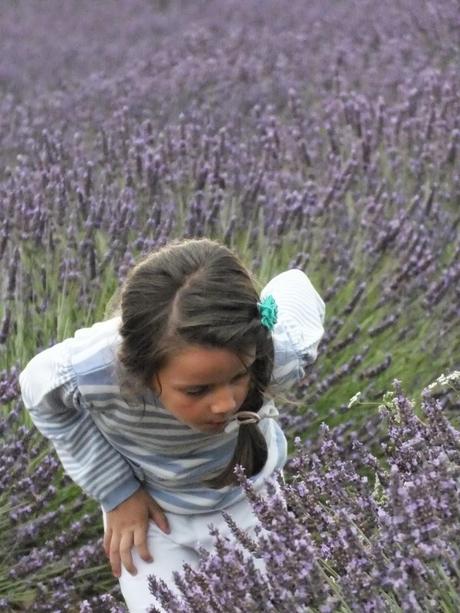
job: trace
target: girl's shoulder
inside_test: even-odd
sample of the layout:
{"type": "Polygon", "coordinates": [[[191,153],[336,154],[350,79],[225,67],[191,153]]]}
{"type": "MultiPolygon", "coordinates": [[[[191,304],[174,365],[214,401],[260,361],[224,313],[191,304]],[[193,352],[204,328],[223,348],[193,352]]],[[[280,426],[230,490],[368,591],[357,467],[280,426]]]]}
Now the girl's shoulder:
{"type": "Polygon", "coordinates": [[[79,383],[90,381],[94,378],[100,380],[104,375],[112,379],[116,376],[117,358],[117,353],[121,338],[119,333],[120,317],[116,317],[111,319],[95,323],[90,327],[77,330],[72,338],[66,340],[69,363],[74,371],[79,383]]]}
{"type": "Polygon", "coordinates": [[[74,335],[42,351],[32,358],[21,373],[19,378],[23,396],[29,393],[30,397],[29,405],[32,405],[34,400],[40,399],[59,388],[74,388],[87,389],[95,382],[110,385],[116,384],[117,374],[117,351],[120,340],[119,333],[120,318],[112,319],[96,323],[90,327],[77,330],[74,335]]]}
{"type": "Polygon", "coordinates": [[[325,303],[307,275],[301,269],[291,269],[274,276],[262,290],[261,297],[272,296],[277,306],[277,320],[272,330],[272,335],[274,346],[274,357],[273,382],[279,384],[285,384],[302,378],[304,374],[304,365],[316,361],[319,343],[324,333],[325,303]]]}

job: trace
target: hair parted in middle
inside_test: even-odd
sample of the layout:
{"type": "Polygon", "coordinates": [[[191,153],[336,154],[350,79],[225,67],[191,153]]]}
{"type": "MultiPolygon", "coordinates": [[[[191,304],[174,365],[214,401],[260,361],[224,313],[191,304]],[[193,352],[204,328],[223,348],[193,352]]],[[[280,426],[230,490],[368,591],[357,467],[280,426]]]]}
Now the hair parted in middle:
{"type": "MultiPolygon", "coordinates": [[[[243,358],[256,348],[256,358],[250,369],[250,384],[248,394],[240,409],[257,412],[263,404],[265,391],[270,381],[273,367],[273,343],[270,332],[262,325],[257,305],[259,297],[249,272],[231,250],[217,242],[207,239],[187,239],[172,242],[159,250],[151,253],[138,262],[130,272],[121,290],[120,300],[121,314],[121,344],[118,357],[128,376],[133,377],[142,385],[147,386],[172,355],[189,345],[197,345],[212,348],[225,348],[243,358]]],[[[248,477],[255,475],[263,468],[267,458],[267,446],[263,435],[256,424],[240,426],[234,454],[228,466],[218,476],[203,482],[210,487],[217,488],[237,483],[233,468],[238,464],[243,466],[248,477]]]]}

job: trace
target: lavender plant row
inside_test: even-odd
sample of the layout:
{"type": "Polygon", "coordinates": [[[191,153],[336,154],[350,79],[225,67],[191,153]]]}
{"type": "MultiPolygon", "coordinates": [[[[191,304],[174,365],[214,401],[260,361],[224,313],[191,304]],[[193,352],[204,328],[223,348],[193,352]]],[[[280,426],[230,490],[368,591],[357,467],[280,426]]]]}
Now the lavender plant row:
{"type": "MultiPolygon", "coordinates": [[[[319,438],[302,443],[298,436],[295,441],[296,451],[286,467],[285,478],[275,477],[264,498],[256,495],[240,470],[238,476],[261,523],[257,537],[250,538],[226,517],[234,538],[225,537],[215,528],[216,553],[202,552],[198,569],[178,569],[174,594],[152,575],[150,583],[166,611],[191,613],[214,612],[307,611],[438,612],[453,613],[458,610],[460,587],[460,433],[448,421],[436,394],[447,385],[458,396],[460,389],[460,371],[441,378],[422,394],[421,409],[402,392],[400,382],[394,381],[394,391],[387,392],[377,414],[385,432],[378,458],[355,435],[351,448],[344,443],[340,429],[321,425],[319,438]]],[[[97,535],[99,510],[77,495],[59,473],[57,458],[35,431],[20,425],[20,404],[0,424],[2,473],[0,492],[0,518],[3,536],[0,572],[0,611],[79,611],[83,613],[126,612],[103,558],[101,540],[97,535]]],[[[356,396],[349,404],[359,402],[356,396]]]]}
{"type": "MultiPolygon", "coordinates": [[[[0,526],[2,537],[0,571],[0,611],[29,611],[50,612],[79,610],[88,598],[102,611],[109,611],[108,605],[114,605],[114,611],[126,611],[109,592],[114,589],[103,553],[99,521],[100,512],[94,504],[85,499],[62,473],[58,459],[48,443],[32,428],[20,424],[24,417],[20,402],[16,399],[7,417],[0,417],[0,449],[2,468],[0,476],[0,526]],[[93,585],[94,572],[99,574],[97,586],[93,585]]],[[[16,394],[10,389],[10,397],[16,394]]]]}
{"type": "MultiPolygon", "coordinates": [[[[0,592],[13,609],[60,610],[110,610],[113,584],[95,539],[103,531],[84,517],[99,517],[96,505],[84,500],[62,476],[48,448],[32,432],[18,402],[17,372],[37,351],[104,317],[107,304],[135,257],[180,236],[212,236],[235,248],[262,283],[278,271],[291,266],[305,269],[327,302],[326,334],[319,349],[320,358],[297,389],[280,402],[284,431],[309,443],[316,441],[322,421],[329,425],[344,458],[353,459],[357,440],[379,459],[385,455],[386,427],[376,410],[396,377],[412,395],[442,374],[459,368],[460,182],[458,159],[460,142],[459,33],[458,6],[454,0],[432,2],[351,0],[343,4],[329,0],[255,1],[108,0],[104,2],[44,0],[38,5],[21,0],[7,0],[2,4],[0,74],[0,398],[5,456],[0,512],[8,535],[0,592]],[[61,553],[66,546],[78,557],[74,573],[61,553]],[[74,541],[55,543],[57,526],[74,541]],[[91,568],[97,569],[97,583],[86,580],[91,568]],[[36,555],[48,561],[40,572],[36,555]],[[347,402],[359,392],[360,402],[347,402]]],[[[437,411],[459,427],[458,396],[447,384],[434,393],[437,411]]],[[[369,521],[377,536],[384,525],[369,506],[369,521]]],[[[321,577],[327,571],[328,553],[322,549],[321,577]]],[[[346,585],[342,601],[354,603],[346,585]]],[[[333,596],[323,591],[325,611],[333,596]]]]}
{"type": "MultiPolygon", "coordinates": [[[[153,576],[150,580],[151,589],[160,596],[165,610],[192,613],[221,611],[231,613],[269,611],[284,613],[294,611],[331,612],[335,611],[384,612],[402,611],[419,612],[457,611],[460,605],[460,525],[459,464],[460,458],[460,434],[445,418],[440,404],[424,389],[422,405],[424,420],[417,416],[413,404],[402,391],[398,380],[380,408],[380,417],[388,427],[388,441],[384,448],[385,462],[380,461],[356,439],[352,455],[345,451],[333,431],[323,424],[319,440],[312,446],[305,446],[296,438],[297,452],[290,464],[292,478],[288,484],[281,478],[273,479],[268,497],[258,497],[240,470],[239,476],[260,522],[259,536],[251,538],[239,530],[227,515],[227,522],[235,536],[233,540],[214,529],[216,553],[203,551],[198,569],[194,570],[186,565],[181,573],[176,573],[176,594],[153,576]],[[263,560],[263,567],[256,566],[256,560],[263,560]]],[[[457,391],[460,375],[457,371],[457,391]]],[[[160,610],[152,606],[151,613],[160,610]]]]}
{"type": "Polygon", "coordinates": [[[136,256],[177,236],[215,236],[237,248],[262,281],[282,266],[304,267],[327,299],[329,320],[319,384],[308,379],[308,400],[324,413],[340,391],[351,396],[365,382],[371,395],[378,396],[401,370],[421,385],[458,360],[458,343],[448,343],[459,312],[458,170],[459,108],[456,32],[450,1],[413,12],[411,3],[386,5],[384,15],[374,3],[326,4],[293,2],[287,12],[275,2],[230,3],[217,14],[213,3],[199,3],[194,10],[174,1],[162,12],[146,2],[108,2],[104,9],[71,2],[63,13],[47,0],[44,15],[55,20],[57,37],[47,37],[49,21],[24,2],[8,4],[3,26],[12,38],[20,26],[33,47],[3,58],[1,151],[5,161],[0,188],[0,256],[4,273],[0,301],[0,342],[6,349],[6,368],[24,362],[33,352],[71,333],[74,328],[103,316],[104,305],[136,256]],[[130,45],[125,63],[109,41],[114,34],[108,12],[117,8],[120,44],[130,45]],[[34,61],[52,50],[52,71],[34,61]],[[23,82],[29,70],[34,81],[23,82]]]}

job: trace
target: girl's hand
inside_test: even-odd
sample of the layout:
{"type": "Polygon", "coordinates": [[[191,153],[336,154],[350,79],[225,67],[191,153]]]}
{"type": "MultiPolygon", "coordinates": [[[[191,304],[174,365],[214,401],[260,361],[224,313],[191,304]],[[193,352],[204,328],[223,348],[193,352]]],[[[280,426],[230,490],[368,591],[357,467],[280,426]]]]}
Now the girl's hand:
{"type": "Polygon", "coordinates": [[[144,489],[141,488],[111,511],[106,514],[107,522],[106,531],[104,537],[104,550],[110,561],[113,574],[118,577],[121,575],[121,562],[132,575],[136,574],[137,570],[133,563],[131,551],[134,545],[137,549],[140,556],[146,562],[154,561],[147,547],[147,535],[149,520],[153,520],[163,532],[168,534],[170,530],[167,518],[163,510],[158,504],[144,489]]]}

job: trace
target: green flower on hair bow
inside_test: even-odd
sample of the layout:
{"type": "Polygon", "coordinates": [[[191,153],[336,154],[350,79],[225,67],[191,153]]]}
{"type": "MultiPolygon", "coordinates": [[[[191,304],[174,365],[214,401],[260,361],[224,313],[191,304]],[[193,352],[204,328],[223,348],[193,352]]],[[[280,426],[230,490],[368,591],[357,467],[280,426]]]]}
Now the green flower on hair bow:
{"type": "Polygon", "coordinates": [[[257,304],[261,320],[262,325],[271,331],[276,323],[278,315],[278,307],[275,300],[271,294],[265,297],[257,304]]]}

